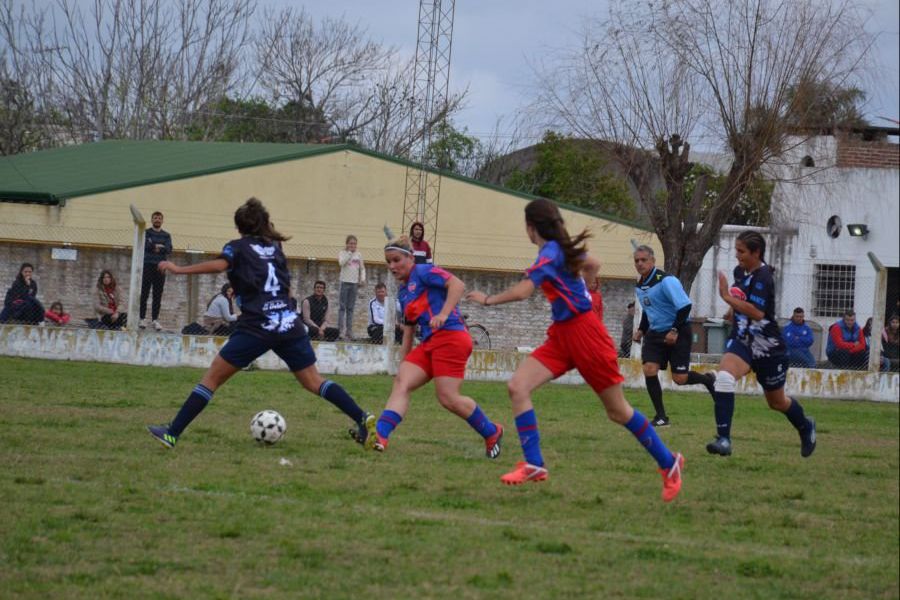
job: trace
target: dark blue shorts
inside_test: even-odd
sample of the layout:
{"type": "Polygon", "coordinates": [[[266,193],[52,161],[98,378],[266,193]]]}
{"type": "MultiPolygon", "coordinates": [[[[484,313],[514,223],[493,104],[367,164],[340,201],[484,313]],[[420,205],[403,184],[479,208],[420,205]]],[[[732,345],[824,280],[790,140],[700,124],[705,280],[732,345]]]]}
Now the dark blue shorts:
{"type": "Polygon", "coordinates": [[[219,352],[219,356],[232,365],[240,369],[247,367],[253,361],[268,351],[271,350],[286,363],[290,371],[295,372],[315,364],[316,357],[308,336],[295,337],[286,340],[273,342],[259,338],[246,332],[236,331],[231,336],[219,352]]]}
{"type": "Polygon", "coordinates": [[[766,391],[778,390],[785,386],[789,363],[789,358],[787,354],[769,357],[753,358],[751,350],[744,344],[732,338],[727,341],[725,352],[735,354],[748,364],[756,375],[758,383],[766,391]]]}

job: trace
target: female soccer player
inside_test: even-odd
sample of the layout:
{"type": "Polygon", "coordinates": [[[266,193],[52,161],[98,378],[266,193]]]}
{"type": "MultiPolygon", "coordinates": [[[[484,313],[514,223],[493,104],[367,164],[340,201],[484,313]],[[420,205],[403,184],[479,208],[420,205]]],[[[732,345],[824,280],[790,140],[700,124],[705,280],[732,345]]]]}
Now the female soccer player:
{"type": "Polygon", "coordinates": [[[545,480],[549,476],[540,449],[540,438],[531,396],[532,391],[573,368],[577,369],[602,400],[609,419],[627,427],[657,462],[663,481],[662,499],[666,502],[673,500],[681,490],[684,459],[680,453],[673,454],[663,443],[646,417],[630,405],[624,397],[621,384],[623,378],[618,369],[616,349],[605,327],[592,309],[585,282],[597,276],[600,261],[588,254],[583,243],[589,236],[587,230],[572,238],[567,231],[557,206],[549,200],[540,199],[530,202],[525,209],[526,231],[530,241],[540,248],[536,261],[526,272],[527,277],[514,286],[496,295],[487,295],[479,291],[470,292],[466,298],[487,306],[528,299],[536,287],[540,287],[551,304],[553,321],[547,333],[547,340],[521,363],[508,384],[508,389],[525,460],[518,463],[515,469],[501,477],[503,484],[514,485],[545,480]]]}
{"type": "Polygon", "coordinates": [[[269,214],[258,199],[250,198],[235,211],[234,221],[241,238],[227,242],[217,259],[182,267],[166,260],[159,264],[160,271],[178,274],[227,273],[241,312],[234,332],[215,358],[201,381],[193,390],[172,422],[168,425],[148,426],[150,434],[166,447],[172,448],[189,423],[205,408],[216,390],[233,375],[270,349],[276,353],[287,365],[302,386],[332,403],[351,418],[358,426],[357,440],[363,442],[374,433],[375,418],[360,408],[346,391],[338,384],[322,378],[315,365],[316,358],[307,334],[295,311],[290,308],[290,276],[280,242],[289,239],[274,229],[269,219],[269,214]]]}
{"type": "Polygon", "coordinates": [[[399,367],[388,402],[377,423],[375,438],[370,438],[369,446],[381,452],[386,449],[390,435],[402,420],[408,410],[411,393],[434,378],[437,399],[443,407],[467,421],[471,427],[483,437],[487,456],[493,459],[500,455],[503,425],[492,423],[474,400],[460,393],[467,361],[472,351],[472,340],[460,316],[457,305],[464,292],[464,283],[448,272],[432,264],[416,264],[412,249],[405,237],[385,246],[385,258],[389,270],[401,286],[398,294],[405,323],[401,348],[402,361],[399,367]],[[422,341],[415,349],[411,350],[417,323],[421,330],[422,341]]]}
{"type": "Polygon", "coordinates": [[[808,458],[816,447],[816,425],[814,419],[806,417],[800,404],[794,399],[785,395],[784,388],[789,361],[785,343],[775,317],[775,297],[773,270],[764,261],[766,241],[757,231],[744,231],[737,238],[735,248],[738,265],[733,271],[734,283],[729,289],[727,277],[723,271],[718,274],[720,296],[731,308],[733,324],[715,381],[715,414],[718,437],[707,445],[707,452],[724,456],[732,455],[731,428],[734,410],[736,381],[753,370],[763,390],[769,407],[783,413],[799,433],[801,441],[801,455],[808,458]]]}

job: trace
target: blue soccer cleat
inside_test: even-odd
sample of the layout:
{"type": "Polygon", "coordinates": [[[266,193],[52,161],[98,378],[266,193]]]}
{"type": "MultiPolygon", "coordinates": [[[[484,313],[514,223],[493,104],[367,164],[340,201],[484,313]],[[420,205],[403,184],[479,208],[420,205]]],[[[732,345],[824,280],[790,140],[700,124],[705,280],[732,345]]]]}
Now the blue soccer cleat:
{"type": "Polygon", "coordinates": [[[178,438],[169,432],[169,427],[166,423],[165,425],[147,426],[148,431],[154,439],[167,448],[174,448],[178,438]]]}

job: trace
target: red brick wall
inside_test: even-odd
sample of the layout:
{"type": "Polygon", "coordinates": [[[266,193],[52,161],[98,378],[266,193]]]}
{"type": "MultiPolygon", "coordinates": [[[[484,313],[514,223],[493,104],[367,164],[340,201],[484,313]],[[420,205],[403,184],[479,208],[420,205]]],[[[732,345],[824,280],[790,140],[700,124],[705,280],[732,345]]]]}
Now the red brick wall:
{"type": "Polygon", "coordinates": [[[837,158],[837,166],[848,168],[900,168],[900,145],[881,141],[864,141],[857,139],[842,139],[838,141],[837,158]]]}

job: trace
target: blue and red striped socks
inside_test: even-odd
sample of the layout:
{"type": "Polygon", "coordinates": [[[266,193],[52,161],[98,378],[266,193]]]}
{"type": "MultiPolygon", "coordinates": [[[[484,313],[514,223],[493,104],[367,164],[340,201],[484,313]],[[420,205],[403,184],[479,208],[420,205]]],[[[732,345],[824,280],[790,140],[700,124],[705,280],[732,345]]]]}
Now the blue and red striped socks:
{"type": "Polygon", "coordinates": [[[383,438],[388,439],[394,429],[399,425],[403,418],[402,416],[394,411],[385,409],[381,414],[376,425],[376,429],[379,436],[383,438]]]}
{"type": "Polygon", "coordinates": [[[625,426],[638,440],[653,457],[656,461],[660,468],[667,469],[671,468],[675,461],[675,457],[658,436],[654,429],[647,418],[637,410],[634,410],[634,414],[625,426]]]}
{"type": "Polygon", "coordinates": [[[515,417],[515,421],[519,436],[525,460],[530,464],[543,467],[544,463],[540,448],[540,437],[535,412],[531,409],[515,417]]]}
{"type": "Polygon", "coordinates": [[[476,406],[473,412],[466,420],[469,425],[485,439],[495,434],[497,429],[496,427],[476,403],[476,406]]]}

